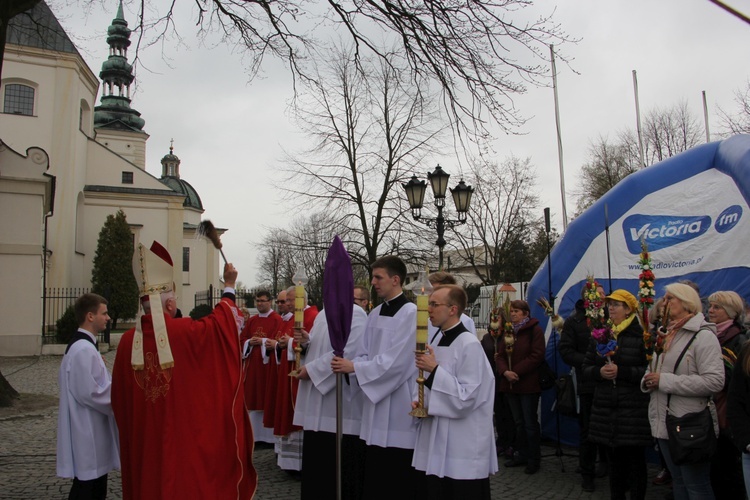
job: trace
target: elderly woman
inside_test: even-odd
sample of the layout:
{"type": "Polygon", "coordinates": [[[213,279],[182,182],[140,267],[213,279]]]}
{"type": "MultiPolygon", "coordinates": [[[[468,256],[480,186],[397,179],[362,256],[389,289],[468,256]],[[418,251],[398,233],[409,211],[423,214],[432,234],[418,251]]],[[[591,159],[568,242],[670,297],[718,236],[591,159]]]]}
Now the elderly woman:
{"type": "Polygon", "coordinates": [[[545,349],[544,333],[535,318],[531,318],[528,303],[522,300],[513,300],[510,306],[510,320],[512,324],[514,342],[510,349],[506,346],[505,336],[501,334],[495,361],[500,384],[500,391],[506,394],[516,428],[516,440],[518,455],[504,463],[507,468],[526,465],[525,474],[534,474],[539,470],[541,457],[540,444],[540,429],[538,417],[538,406],[541,390],[539,382],[538,369],[544,359],[545,349]]]}
{"type": "Polygon", "coordinates": [[[645,449],[653,443],[648,418],[648,397],[639,388],[640,381],[646,372],[648,363],[643,340],[643,329],[637,317],[637,299],[627,290],[616,290],[606,297],[612,333],[617,341],[617,350],[608,356],[602,355],[597,345],[596,332],[592,332],[592,339],[582,367],[584,379],[594,381],[595,385],[589,433],[589,440],[607,446],[610,468],[610,498],[615,499],[625,499],[628,488],[632,499],[645,499],[647,472],[645,449]]]}
{"type": "Polygon", "coordinates": [[[718,291],[708,297],[709,306],[708,315],[710,321],[716,325],[716,334],[722,349],[722,356],[726,361],[724,365],[725,373],[725,381],[723,389],[714,395],[720,430],[716,453],[711,462],[711,482],[716,498],[731,500],[744,500],[745,494],[742,484],[741,451],[734,445],[726,414],[727,394],[731,378],[733,363],[746,339],[743,330],[741,317],[745,306],[741,297],[733,291],[718,291]]]}
{"type": "Polygon", "coordinates": [[[746,494],[750,499],[750,342],[746,342],[740,352],[733,370],[733,374],[728,393],[727,415],[735,443],[743,452],[742,459],[746,494]]]}
{"type": "MultiPolygon", "coordinates": [[[[666,286],[665,303],[670,308],[663,353],[657,359],[656,370],[645,375],[641,384],[642,390],[650,393],[649,416],[652,433],[656,437],[673,479],[674,500],[710,500],[715,499],[710,482],[710,462],[676,465],[671,458],[666,424],[667,404],[670,394],[669,412],[677,418],[689,413],[700,412],[705,408],[711,396],[723,388],[724,370],[714,325],[706,321],[702,313],[701,301],[696,291],[688,285],[676,283],[666,286]],[[691,340],[689,348],[675,370],[678,358],[691,340]]],[[[714,431],[718,432],[718,423],[716,422],[714,431]]]]}

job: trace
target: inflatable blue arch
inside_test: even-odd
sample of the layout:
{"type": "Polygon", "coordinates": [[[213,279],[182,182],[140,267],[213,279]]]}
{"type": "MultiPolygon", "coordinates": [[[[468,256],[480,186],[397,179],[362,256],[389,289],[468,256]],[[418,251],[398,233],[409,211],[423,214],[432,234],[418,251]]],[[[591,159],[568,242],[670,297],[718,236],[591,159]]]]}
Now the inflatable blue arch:
{"type": "MultiPolygon", "coordinates": [[[[702,296],[721,290],[733,290],[750,301],[750,135],[738,135],[723,141],[698,146],[628,176],[571,223],[551,252],[551,287],[557,312],[564,318],[571,314],[587,276],[592,275],[603,285],[606,291],[623,288],[637,296],[640,269],[638,263],[641,241],[647,241],[656,279],[657,297],[662,295],[667,284],[683,279],[692,280],[700,286],[702,296]]],[[[559,338],[541,309],[535,302],[539,297],[549,298],[550,261],[545,261],[530,282],[527,293],[533,316],[538,318],[548,337],[547,360],[561,374],[570,371],[555,351],[559,338]]],[[[548,390],[542,397],[542,424],[545,437],[556,438],[555,414],[551,410],[554,397],[548,390]]],[[[561,417],[561,442],[577,444],[577,425],[573,419],[561,417]]]]}

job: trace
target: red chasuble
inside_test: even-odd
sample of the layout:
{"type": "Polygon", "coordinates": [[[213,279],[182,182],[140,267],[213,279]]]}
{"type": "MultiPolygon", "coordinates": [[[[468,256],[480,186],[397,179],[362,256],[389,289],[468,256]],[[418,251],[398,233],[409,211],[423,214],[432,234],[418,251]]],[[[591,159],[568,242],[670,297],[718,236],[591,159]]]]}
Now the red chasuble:
{"type": "Polygon", "coordinates": [[[162,370],[157,359],[151,315],[143,315],[142,322],[145,369],[136,371],[130,364],[134,329],[124,334],[118,347],[113,370],[112,405],[119,430],[123,493],[124,500],[223,499],[249,500],[254,496],[257,485],[257,474],[252,464],[253,436],[249,418],[244,406],[243,374],[235,306],[230,299],[224,298],[209,316],[199,320],[165,318],[171,348],[174,358],[174,367],[162,370]]]}
{"type": "MultiPolygon", "coordinates": [[[[244,387],[245,400],[246,408],[251,411],[264,409],[264,402],[267,382],[268,364],[264,364],[261,346],[252,346],[249,357],[246,361],[246,373],[244,387]]],[[[241,346],[251,338],[275,338],[283,322],[281,316],[272,310],[266,318],[256,314],[247,321],[240,337],[241,346]]],[[[273,349],[268,349],[269,354],[273,355],[273,349]]]]}
{"type": "MultiPolygon", "coordinates": [[[[295,377],[290,377],[289,373],[294,369],[294,361],[289,361],[287,349],[280,351],[276,393],[275,411],[273,420],[274,436],[285,436],[294,431],[302,430],[302,427],[293,425],[294,409],[297,394],[299,379],[295,377]]],[[[304,310],[304,317],[303,321],[304,329],[309,332],[319,311],[315,306],[311,306],[304,310]]],[[[293,337],[294,317],[284,323],[284,333],[293,337]]],[[[292,351],[295,343],[290,340],[287,348],[292,351]]]]}
{"type": "MultiPolygon", "coordinates": [[[[263,404],[263,426],[269,428],[273,428],[275,415],[276,394],[278,379],[278,366],[275,349],[270,350],[267,368],[267,380],[263,404]]],[[[277,340],[287,332],[286,322],[282,320],[273,338],[277,340]]]]}

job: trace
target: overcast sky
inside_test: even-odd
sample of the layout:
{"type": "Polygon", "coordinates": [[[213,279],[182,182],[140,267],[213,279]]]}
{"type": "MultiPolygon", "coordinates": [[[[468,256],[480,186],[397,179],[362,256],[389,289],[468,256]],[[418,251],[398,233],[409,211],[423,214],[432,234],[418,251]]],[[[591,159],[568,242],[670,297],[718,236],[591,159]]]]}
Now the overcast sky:
{"type": "MultiPolygon", "coordinates": [[[[144,129],[150,136],[147,145],[147,171],[158,177],[161,172],[160,158],[167,154],[172,137],[176,154],[181,160],[180,175],[197,189],[206,210],[204,217],[229,230],[222,239],[227,258],[236,263],[243,284],[257,284],[257,244],[264,236],[264,227],[285,225],[294,218],[276,185],[282,150],[296,151],[304,147],[286,110],[292,95],[292,79],[280,63],[268,59],[261,75],[250,83],[240,49],[227,45],[201,46],[191,32],[183,30],[183,45],[174,40],[142,51],[143,66],[138,70],[138,85],[132,104],[147,122],[144,129]]],[[[719,132],[717,107],[734,110],[734,91],[744,87],[750,75],[750,26],[705,0],[566,0],[537,2],[536,12],[548,13],[555,9],[554,18],[568,34],[581,41],[559,48],[571,61],[569,66],[558,61],[558,81],[568,214],[573,214],[580,167],[586,161],[589,144],[601,134],[615,139],[619,130],[636,127],[632,71],[637,70],[642,115],[655,107],[670,107],[684,99],[693,113],[703,124],[702,90],[707,93],[711,134],[719,132]]],[[[553,98],[551,87],[533,88],[514,100],[519,111],[530,119],[517,135],[501,135],[494,144],[498,161],[511,154],[530,158],[536,169],[542,207],[549,206],[556,216],[552,223],[562,232],[562,208],[553,98]]],[[[117,10],[117,0],[104,0],[83,14],[79,6],[67,6],[60,0],[48,2],[97,76],[107,55],[106,30],[117,10]]],[[[460,167],[456,158],[437,158],[445,170],[458,176],[460,167]]],[[[750,14],[750,1],[733,0],[730,4],[750,14]]],[[[131,27],[135,24],[135,11],[125,4],[125,16],[131,27]]],[[[434,230],[425,228],[425,237],[434,241],[434,230]]],[[[421,175],[435,168],[425,164],[421,175]]]]}

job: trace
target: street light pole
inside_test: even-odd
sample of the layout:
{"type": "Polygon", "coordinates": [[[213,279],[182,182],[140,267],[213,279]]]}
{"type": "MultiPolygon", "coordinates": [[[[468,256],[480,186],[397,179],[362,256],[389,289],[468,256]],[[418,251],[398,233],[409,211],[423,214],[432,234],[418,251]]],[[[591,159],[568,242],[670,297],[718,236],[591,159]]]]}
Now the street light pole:
{"type": "Polygon", "coordinates": [[[450,190],[459,216],[457,220],[446,219],[443,215],[443,210],[445,206],[445,200],[449,176],[438,164],[434,171],[427,174],[433,193],[434,205],[437,210],[437,218],[421,217],[421,210],[423,206],[427,183],[413,175],[409,182],[403,184],[414,220],[429,226],[435,224],[438,237],[436,241],[439,251],[439,269],[443,270],[443,250],[446,243],[444,237],[445,227],[449,228],[466,223],[471,197],[474,190],[471,186],[467,186],[462,179],[456,187],[450,190]]]}

